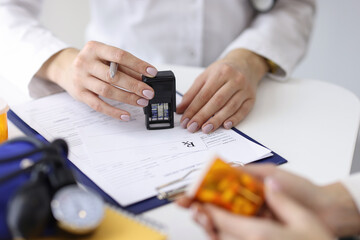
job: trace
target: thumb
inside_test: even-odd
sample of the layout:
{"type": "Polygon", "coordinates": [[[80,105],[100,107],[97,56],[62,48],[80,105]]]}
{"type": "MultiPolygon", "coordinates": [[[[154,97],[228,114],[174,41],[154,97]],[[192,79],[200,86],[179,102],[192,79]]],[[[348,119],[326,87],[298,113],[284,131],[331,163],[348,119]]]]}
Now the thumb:
{"type": "Polygon", "coordinates": [[[176,106],[176,113],[178,114],[182,114],[190,104],[191,103],[191,99],[185,99],[183,98],[181,102],[176,106]]]}
{"type": "Polygon", "coordinates": [[[266,199],[269,207],[279,220],[288,225],[299,225],[299,219],[308,219],[311,213],[305,208],[283,193],[279,185],[274,178],[268,177],[265,179],[266,193],[266,199]]]}
{"type": "Polygon", "coordinates": [[[176,113],[181,114],[185,112],[185,111],[197,95],[199,93],[205,83],[206,75],[204,71],[201,75],[196,78],[192,85],[189,89],[183,96],[181,103],[177,105],[176,112],[176,113]]]}

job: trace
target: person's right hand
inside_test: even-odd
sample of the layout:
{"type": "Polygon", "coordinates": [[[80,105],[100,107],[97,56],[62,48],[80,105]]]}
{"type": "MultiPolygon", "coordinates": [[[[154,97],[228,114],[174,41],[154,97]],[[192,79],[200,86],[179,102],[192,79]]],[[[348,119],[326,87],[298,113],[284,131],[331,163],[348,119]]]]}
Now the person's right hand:
{"type": "Polygon", "coordinates": [[[266,187],[266,199],[268,207],[276,217],[276,220],[257,217],[242,216],[234,214],[210,204],[198,204],[192,207],[195,221],[199,223],[206,231],[212,240],[233,240],[237,239],[246,240],[276,240],[280,239],[297,240],[332,240],[334,238],[329,231],[319,219],[310,211],[283,193],[274,180],[268,177],[266,187]]]}
{"type": "Polygon", "coordinates": [[[149,77],[154,77],[157,73],[157,69],[148,63],[141,60],[129,53],[121,49],[98,42],[90,41],[84,47],[81,51],[71,48],[63,50],[51,57],[42,67],[36,75],[56,83],[67,91],[74,98],[85,103],[95,110],[116,118],[126,121],[130,121],[130,113],[112,106],[101,99],[100,96],[136,106],[144,107],[148,105],[149,99],[154,98],[154,90],[148,85],[141,81],[141,75],[145,75],[149,77]],[[119,64],[118,70],[114,78],[110,77],[109,65],[111,61],[119,64]]]}
{"type": "Polygon", "coordinates": [[[264,179],[268,177],[275,179],[284,193],[310,210],[322,220],[332,232],[332,233],[338,237],[345,237],[360,234],[360,215],[353,199],[351,195],[345,187],[340,183],[336,183],[324,186],[318,186],[303,178],[281,169],[273,165],[267,164],[263,165],[259,164],[251,164],[246,166],[245,165],[245,170],[251,174],[256,176],[261,179],[264,179]]]}
{"type": "MultiPolygon", "coordinates": [[[[351,195],[341,183],[337,183],[325,186],[318,186],[303,178],[281,169],[280,168],[270,164],[251,164],[245,166],[244,170],[262,180],[264,180],[269,177],[275,180],[283,192],[294,200],[308,209],[320,219],[330,229],[332,233],[338,237],[345,237],[360,234],[360,215],[351,195]]],[[[180,206],[188,208],[195,202],[187,197],[183,197],[177,201],[180,206]]]]}

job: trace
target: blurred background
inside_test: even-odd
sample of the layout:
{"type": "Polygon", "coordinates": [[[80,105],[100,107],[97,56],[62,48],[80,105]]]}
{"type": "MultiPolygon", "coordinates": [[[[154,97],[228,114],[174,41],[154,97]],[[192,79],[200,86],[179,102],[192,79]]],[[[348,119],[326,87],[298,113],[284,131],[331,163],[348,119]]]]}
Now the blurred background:
{"type": "MultiPolygon", "coordinates": [[[[308,52],[306,56],[293,74],[294,77],[316,79],[336,84],[348,89],[360,98],[360,27],[356,24],[360,23],[360,0],[348,0],[344,1],[334,0],[317,0],[318,6],[316,20],[308,52]]],[[[89,4],[88,0],[64,0],[58,1],[48,0],[44,0],[44,6],[41,18],[43,24],[54,32],[61,39],[75,47],[82,48],[84,41],[85,28],[89,20],[89,4]]],[[[360,137],[358,133],[358,139],[354,156],[352,171],[360,171],[360,137]]]]}

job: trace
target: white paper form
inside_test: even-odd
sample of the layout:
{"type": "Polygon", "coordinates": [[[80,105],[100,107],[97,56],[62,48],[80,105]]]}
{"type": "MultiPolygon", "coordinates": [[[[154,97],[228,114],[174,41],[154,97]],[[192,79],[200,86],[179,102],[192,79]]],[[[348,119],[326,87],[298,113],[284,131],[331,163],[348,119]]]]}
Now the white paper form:
{"type": "MultiPolygon", "coordinates": [[[[90,163],[93,169],[97,169],[106,179],[110,183],[116,186],[117,190],[113,195],[114,199],[119,200],[121,204],[126,205],[151,197],[157,194],[156,187],[181,177],[193,169],[198,169],[209,160],[209,152],[214,152],[229,161],[239,164],[245,164],[262,158],[268,155],[270,151],[255,144],[249,141],[233,131],[221,129],[211,134],[207,135],[200,132],[192,134],[178,126],[171,130],[161,130],[151,131],[130,133],[132,136],[115,133],[100,136],[98,135],[92,135],[94,124],[81,129],[80,133],[90,157],[90,163]],[[151,144],[151,138],[145,137],[146,141],[139,141],[143,135],[149,135],[154,135],[154,145],[151,144]],[[164,132],[158,135],[158,131],[164,132]],[[177,144],[178,148],[172,148],[177,144]],[[124,142],[128,139],[127,143],[124,142]]],[[[198,174],[195,171],[191,176],[181,183],[181,185],[188,183],[198,174]]],[[[175,184],[172,188],[179,187],[175,184]]]]}
{"type": "Polygon", "coordinates": [[[199,132],[192,134],[179,127],[180,116],[176,115],[175,128],[171,129],[148,131],[145,126],[145,119],[142,108],[111,102],[114,105],[130,112],[132,117],[130,122],[123,122],[96,112],[86,105],[75,100],[66,93],[61,93],[34,101],[12,108],[20,117],[48,140],[61,137],[69,142],[70,152],[69,159],[102,189],[122,205],[125,206],[156,195],[155,187],[182,176],[191,169],[198,168],[206,162],[205,153],[212,151],[216,151],[227,160],[240,163],[246,163],[260,159],[269,155],[270,151],[244,138],[233,131],[220,129],[213,133],[208,135],[199,132]]]}

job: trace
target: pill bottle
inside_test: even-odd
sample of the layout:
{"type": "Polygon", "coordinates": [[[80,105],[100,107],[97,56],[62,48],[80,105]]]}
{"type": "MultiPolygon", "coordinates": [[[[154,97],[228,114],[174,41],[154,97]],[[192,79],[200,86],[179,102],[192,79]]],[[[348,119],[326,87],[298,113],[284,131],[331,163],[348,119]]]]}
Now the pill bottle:
{"type": "Polygon", "coordinates": [[[7,113],[9,109],[8,105],[1,97],[0,99],[0,144],[7,140],[8,138],[8,130],[7,117],[7,113]]]}

